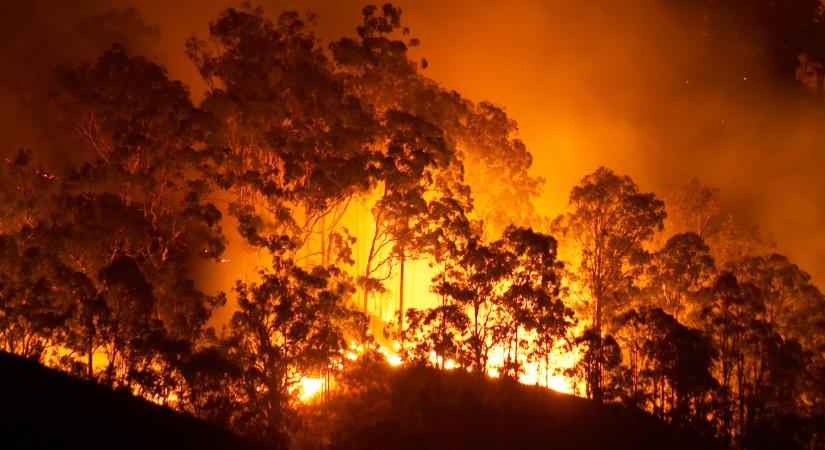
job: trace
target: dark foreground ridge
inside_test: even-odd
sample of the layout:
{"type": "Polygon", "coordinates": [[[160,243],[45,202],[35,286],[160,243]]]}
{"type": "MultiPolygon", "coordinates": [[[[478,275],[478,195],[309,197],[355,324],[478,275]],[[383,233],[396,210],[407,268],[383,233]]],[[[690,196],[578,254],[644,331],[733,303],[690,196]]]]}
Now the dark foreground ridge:
{"type": "Polygon", "coordinates": [[[7,450],[94,450],[98,449],[115,450],[260,450],[260,448],[229,432],[196,419],[132,396],[128,393],[113,391],[105,387],[74,378],[20,357],[0,352],[0,449],[7,450]]]}
{"type": "MultiPolygon", "coordinates": [[[[538,387],[521,385],[512,381],[477,377],[459,370],[446,372],[425,368],[369,370],[373,375],[369,383],[359,382],[351,392],[329,402],[326,407],[330,418],[325,424],[332,450],[391,449],[396,450],[444,449],[457,450],[517,449],[588,450],[633,450],[704,449],[712,447],[684,434],[642,411],[618,405],[598,405],[592,401],[538,387]]],[[[300,450],[318,447],[318,443],[307,442],[300,450]]]]}
{"type": "MultiPolygon", "coordinates": [[[[637,410],[614,405],[599,406],[588,400],[502,380],[480,380],[470,374],[414,368],[376,370],[371,381],[327,405],[326,440],[311,422],[296,447],[317,448],[322,444],[338,450],[467,449],[640,450],[695,449],[704,448],[649,415],[637,410]]],[[[80,380],[16,356],[0,352],[0,450],[40,449],[217,450],[260,450],[257,446],[220,428],[120,392],[80,380]]]]}

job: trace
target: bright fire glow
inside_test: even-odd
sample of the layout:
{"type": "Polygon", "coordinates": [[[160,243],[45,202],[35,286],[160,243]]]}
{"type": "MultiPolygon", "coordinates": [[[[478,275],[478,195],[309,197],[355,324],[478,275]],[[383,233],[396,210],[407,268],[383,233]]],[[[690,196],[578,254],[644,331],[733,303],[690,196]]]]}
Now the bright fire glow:
{"type": "Polygon", "coordinates": [[[312,398],[320,392],[321,392],[324,386],[324,380],[320,378],[313,378],[305,377],[300,381],[299,391],[300,389],[299,397],[301,401],[306,401],[312,398]]]}
{"type": "Polygon", "coordinates": [[[387,355],[387,362],[392,366],[399,366],[403,363],[400,356],[396,354],[397,355],[387,355]]]}
{"type": "Polygon", "coordinates": [[[382,346],[379,351],[385,358],[388,364],[394,367],[402,365],[402,360],[400,355],[396,353],[392,353],[387,350],[382,346]]]}
{"type": "MultiPolygon", "coordinates": [[[[563,371],[573,366],[578,358],[576,352],[571,352],[557,346],[546,361],[538,362],[523,363],[523,372],[518,379],[520,383],[527,385],[543,386],[558,392],[575,395],[578,391],[572,380],[564,375],[563,371]]],[[[306,402],[317,396],[325,387],[324,378],[304,377],[296,388],[300,400],[306,402]]],[[[490,356],[490,367],[487,372],[490,377],[497,378],[501,375],[498,368],[504,360],[504,350],[499,348],[493,351],[490,356]]],[[[389,351],[386,347],[382,346],[377,349],[384,357],[388,364],[394,367],[401,366],[403,362],[399,353],[389,351]]],[[[347,360],[356,361],[365,351],[364,346],[352,341],[344,356],[347,360]]],[[[453,370],[460,367],[453,359],[447,359],[443,364],[443,368],[447,370],[453,370]]],[[[442,359],[433,352],[430,356],[430,362],[436,367],[442,367],[442,363],[442,359]]],[[[396,349],[400,347],[395,343],[396,349]]],[[[344,368],[340,364],[339,369],[344,368]]]]}

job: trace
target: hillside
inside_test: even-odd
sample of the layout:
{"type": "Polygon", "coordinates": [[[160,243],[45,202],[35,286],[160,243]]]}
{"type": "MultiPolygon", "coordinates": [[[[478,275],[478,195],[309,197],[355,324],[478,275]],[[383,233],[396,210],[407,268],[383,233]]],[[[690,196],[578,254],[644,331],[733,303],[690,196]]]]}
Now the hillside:
{"type": "MultiPolygon", "coordinates": [[[[462,372],[443,372],[427,369],[397,369],[373,365],[351,372],[351,376],[370,375],[349,386],[346,392],[325,403],[319,400],[304,411],[305,431],[297,438],[296,447],[317,448],[322,440],[332,449],[393,449],[558,449],[653,450],[702,448],[645,413],[613,405],[600,407],[587,400],[502,380],[481,380],[462,372]],[[320,420],[322,410],[326,417],[321,427],[320,420]]],[[[4,405],[0,414],[0,447],[11,450],[34,449],[180,449],[259,449],[254,445],[218,428],[139,399],[73,378],[16,356],[0,353],[1,394],[4,405]]]]}
{"type": "Polygon", "coordinates": [[[48,449],[53,450],[113,450],[117,449],[130,450],[252,450],[258,447],[226,431],[193,418],[136,398],[124,392],[114,392],[104,387],[76,379],[28,360],[4,352],[0,352],[0,446],[4,450],[48,449]]]}
{"type": "MultiPolygon", "coordinates": [[[[369,365],[353,371],[342,394],[334,395],[325,403],[319,400],[314,406],[318,423],[310,424],[313,430],[325,429],[328,443],[335,449],[344,450],[390,449],[394,450],[433,449],[469,450],[504,449],[607,450],[652,450],[708,448],[708,445],[684,435],[644,412],[618,405],[598,405],[591,401],[538,387],[521,385],[507,380],[481,379],[462,371],[445,372],[426,368],[401,369],[369,365]]],[[[317,448],[320,443],[317,431],[313,431],[300,448],[317,448]]]]}

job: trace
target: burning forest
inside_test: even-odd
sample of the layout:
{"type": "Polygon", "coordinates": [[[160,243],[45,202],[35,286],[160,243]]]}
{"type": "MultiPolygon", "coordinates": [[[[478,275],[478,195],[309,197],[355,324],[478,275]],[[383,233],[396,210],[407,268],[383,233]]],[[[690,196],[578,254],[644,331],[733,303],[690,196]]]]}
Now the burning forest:
{"type": "MultiPolygon", "coordinates": [[[[0,3],[0,56],[5,64],[0,90],[0,351],[12,398],[51,403],[49,416],[11,402],[1,417],[10,448],[32,448],[45,435],[54,449],[71,429],[57,416],[75,391],[131,422],[137,434],[190,428],[218,440],[194,439],[191,444],[276,449],[526,448],[825,449],[825,296],[816,285],[825,279],[825,102],[825,5],[814,0],[794,3],[643,0],[632,7],[607,1],[600,10],[564,2],[516,2],[510,7],[455,2],[394,5],[206,3],[173,28],[174,7],[81,2],[73,12],[60,2],[9,0],[0,3]],[[407,19],[429,31],[448,20],[458,40],[495,33],[516,52],[504,55],[499,44],[484,40],[462,54],[504,62],[539,51],[547,86],[518,84],[519,66],[474,73],[451,69],[451,52],[428,46],[407,19]],[[481,101],[487,88],[527,112],[527,132],[503,101],[481,101]],[[469,20],[512,24],[506,29],[469,30],[469,20]],[[527,104],[531,91],[543,102],[540,114],[527,104]],[[529,38],[531,33],[579,40],[529,38]]],[[[125,437],[105,448],[144,448],[125,437]]]]}

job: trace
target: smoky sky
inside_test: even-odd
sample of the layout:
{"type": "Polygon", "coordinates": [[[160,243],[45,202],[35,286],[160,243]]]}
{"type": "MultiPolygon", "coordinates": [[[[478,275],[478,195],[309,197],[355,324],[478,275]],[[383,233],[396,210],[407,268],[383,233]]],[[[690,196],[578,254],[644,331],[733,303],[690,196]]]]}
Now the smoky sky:
{"type": "MultiPolygon", "coordinates": [[[[534,156],[534,173],[547,180],[537,208],[551,217],[564,211],[569,190],[582,176],[603,165],[633,177],[642,189],[664,194],[694,176],[721,189],[724,205],[772,234],[782,251],[821,282],[825,279],[825,99],[807,94],[777,74],[768,50],[778,47],[771,34],[735,17],[721,25],[707,22],[700,9],[670,0],[605,1],[517,0],[503,1],[425,0],[393,2],[403,8],[403,21],[423,43],[414,56],[428,59],[426,75],[474,100],[489,100],[504,106],[520,126],[520,135],[534,156]]],[[[38,146],[37,131],[24,132],[28,125],[47,133],[48,124],[31,125],[21,115],[39,115],[24,98],[26,82],[34,83],[52,66],[90,59],[113,42],[126,41],[130,48],[164,64],[172,77],[188,83],[197,102],[205,88],[183,52],[185,39],[194,33],[204,36],[210,20],[232,3],[216,0],[153,1],[149,0],[11,1],[0,7],[0,57],[7,72],[0,81],[0,142],[3,154],[17,146],[38,146]]],[[[354,34],[364,0],[261,1],[270,16],[285,9],[318,13],[317,31],[324,42],[354,34]]]]}

